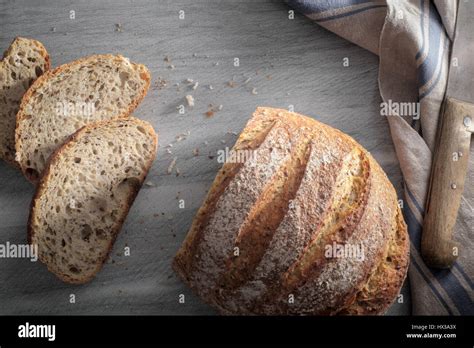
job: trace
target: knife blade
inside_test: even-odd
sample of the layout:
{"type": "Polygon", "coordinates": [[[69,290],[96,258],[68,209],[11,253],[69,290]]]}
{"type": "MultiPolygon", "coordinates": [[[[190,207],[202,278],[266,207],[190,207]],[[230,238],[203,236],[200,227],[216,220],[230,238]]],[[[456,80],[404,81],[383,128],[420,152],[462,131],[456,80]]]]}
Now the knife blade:
{"type": "Polygon", "coordinates": [[[474,121],[474,0],[460,0],[458,4],[456,27],[448,77],[448,85],[439,121],[433,159],[423,227],[421,247],[422,256],[427,265],[436,268],[448,268],[452,266],[461,252],[459,243],[454,241],[453,234],[466,178],[471,138],[474,121]]]}

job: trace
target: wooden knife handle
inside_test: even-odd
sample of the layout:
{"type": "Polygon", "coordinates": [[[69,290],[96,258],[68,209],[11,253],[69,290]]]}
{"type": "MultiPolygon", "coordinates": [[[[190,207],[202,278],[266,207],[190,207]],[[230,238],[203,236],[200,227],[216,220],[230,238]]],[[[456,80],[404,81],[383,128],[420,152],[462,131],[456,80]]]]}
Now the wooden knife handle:
{"type": "Polygon", "coordinates": [[[423,228],[421,248],[423,258],[427,265],[436,268],[450,268],[455,261],[459,253],[459,245],[453,239],[453,233],[467,172],[472,128],[474,121],[474,104],[468,103],[451,98],[446,98],[443,105],[443,109],[438,130],[432,165],[430,181],[423,228]]]}

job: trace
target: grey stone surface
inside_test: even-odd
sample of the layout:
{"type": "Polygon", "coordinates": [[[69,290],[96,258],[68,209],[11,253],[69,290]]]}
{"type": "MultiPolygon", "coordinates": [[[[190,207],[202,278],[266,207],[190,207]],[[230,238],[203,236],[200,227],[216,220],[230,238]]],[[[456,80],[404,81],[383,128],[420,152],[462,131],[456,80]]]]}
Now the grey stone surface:
{"type": "MultiPolygon", "coordinates": [[[[0,0],[0,47],[4,50],[15,36],[32,37],[44,43],[56,66],[87,55],[101,53],[119,53],[148,66],[152,74],[152,89],[134,114],[151,122],[159,133],[160,150],[146,184],[134,204],[107,263],[94,281],[82,286],[65,285],[47,271],[44,265],[24,259],[0,259],[0,314],[210,314],[215,313],[190,292],[173,273],[169,265],[183,238],[220,165],[213,156],[217,150],[234,144],[236,136],[228,132],[240,132],[256,106],[294,107],[295,111],[308,115],[350,134],[371,152],[383,167],[397,190],[401,195],[401,176],[386,120],[379,115],[380,99],[377,86],[378,57],[324,30],[297,13],[295,20],[288,20],[288,8],[281,1],[154,1],[150,0],[136,1],[78,1],[0,0]],[[195,96],[195,105],[180,116],[177,109],[188,94],[195,96]],[[174,156],[180,172],[179,176],[167,174],[167,167],[174,156]],[[205,114],[210,104],[223,106],[210,119],[205,114]],[[195,91],[185,83],[186,78],[198,81],[199,85],[195,91]],[[186,294],[186,304],[178,304],[178,294],[186,294]],[[179,209],[177,197],[185,199],[185,209],[179,209]],[[349,57],[350,67],[342,67],[343,57],[349,57]],[[130,246],[131,256],[123,256],[125,246],[130,246]],[[176,135],[188,133],[184,140],[177,142],[176,135]],[[69,304],[70,294],[75,294],[76,304],[69,304]],[[166,153],[165,146],[172,143],[172,154],[166,153]],[[184,10],[185,18],[179,19],[179,10],[184,10]],[[234,67],[234,58],[239,58],[240,66],[234,67]],[[192,155],[195,148],[199,148],[199,156],[192,155]],[[75,11],[75,19],[70,18],[71,11],[75,11]],[[166,80],[166,87],[159,81],[166,80]]],[[[0,163],[0,243],[25,243],[29,205],[34,189],[17,171],[4,163],[0,163]]],[[[405,303],[392,306],[390,314],[410,314],[409,291],[404,287],[405,303]]]]}

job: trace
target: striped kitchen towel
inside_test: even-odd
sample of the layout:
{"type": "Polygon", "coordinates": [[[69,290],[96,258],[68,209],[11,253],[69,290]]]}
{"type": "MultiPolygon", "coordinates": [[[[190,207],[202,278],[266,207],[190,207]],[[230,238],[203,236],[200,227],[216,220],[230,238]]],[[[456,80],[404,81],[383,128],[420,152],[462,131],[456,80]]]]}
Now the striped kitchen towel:
{"type": "Polygon", "coordinates": [[[403,211],[408,226],[411,242],[411,262],[409,273],[413,307],[412,312],[416,315],[474,315],[473,300],[474,250],[473,236],[474,158],[471,148],[469,169],[454,235],[456,240],[463,246],[459,257],[452,270],[437,270],[426,267],[420,255],[420,243],[425,201],[430,173],[432,153],[441,105],[446,88],[450,53],[456,20],[457,0],[432,0],[286,0],[289,5],[327,29],[379,56],[379,86],[381,97],[385,103],[419,103],[419,115],[392,115],[387,117],[390,127],[391,134],[404,178],[405,202],[403,211]]]}

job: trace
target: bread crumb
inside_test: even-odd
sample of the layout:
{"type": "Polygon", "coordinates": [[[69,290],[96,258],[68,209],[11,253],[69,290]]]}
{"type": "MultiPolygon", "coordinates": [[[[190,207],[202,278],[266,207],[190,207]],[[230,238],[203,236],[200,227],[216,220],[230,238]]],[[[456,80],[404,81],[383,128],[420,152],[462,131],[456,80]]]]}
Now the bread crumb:
{"type": "Polygon", "coordinates": [[[167,67],[171,70],[174,70],[175,68],[176,67],[172,64],[167,67]]]}
{"type": "Polygon", "coordinates": [[[194,105],[194,99],[192,95],[186,95],[186,100],[189,107],[194,107],[195,103],[194,105]]]}
{"type": "Polygon", "coordinates": [[[172,154],[172,153],[171,149],[167,148],[169,149],[166,149],[166,151],[168,154],[172,154]]]}
{"type": "Polygon", "coordinates": [[[198,148],[194,148],[193,150],[193,154],[194,156],[198,156],[199,154],[199,149],[198,148]]]}
{"type": "Polygon", "coordinates": [[[251,81],[251,77],[249,77],[242,83],[245,85],[251,81]]]}
{"type": "Polygon", "coordinates": [[[164,60],[166,63],[170,63],[171,61],[170,57],[167,55],[166,55],[164,59],[164,60]]]}
{"type": "Polygon", "coordinates": [[[188,78],[184,81],[189,84],[193,84],[194,82],[194,80],[189,78],[188,78]]]}
{"type": "Polygon", "coordinates": [[[152,87],[153,90],[160,90],[166,87],[167,85],[167,81],[160,76],[159,75],[157,79],[154,83],[152,87]]]}
{"type": "Polygon", "coordinates": [[[174,157],[170,163],[167,169],[167,174],[171,174],[176,164],[177,158],[178,157],[174,157]]]}
{"type": "Polygon", "coordinates": [[[223,109],[223,105],[221,104],[217,106],[216,106],[211,103],[211,104],[208,105],[208,110],[205,114],[208,118],[213,116],[217,111],[221,111],[223,109]]]}
{"type": "Polygon", "coordinates": [[[196,90],[199,85],[199,83],[197,80],[192,87],[193,90],[196,90]]]}
{"type": "Polygon", "coordinates": [[[208,86],[209,90],[213,90],[215,88],[211,85],[208,86]]]}
{"type": "Polygon", "coordinates": [[[145,185],[149,187],[155,187],[156,186],[152,181],[148,181],[144,183],[146,184],[145,185]]]}
{"type": "Polygon", "coordinates": [[[251,92],[253,95],[257,95],[258,93],[256,88],[254,87],[251,92]]]}
{"type": "Polygon", "coordinates": [[[178,142],[179,142],[183,140],[186,140],[186,137],[190,135],[192,133],[189,130],[185,132],[180,134],[175,137],[177,143],[178,142]]]}
{"type": "Polygon", "coordinates": [[[229,87],[234,88],[236,86],[235,81],[231,80],[232,81],[228,81],[227,84],[229,87]]]}

